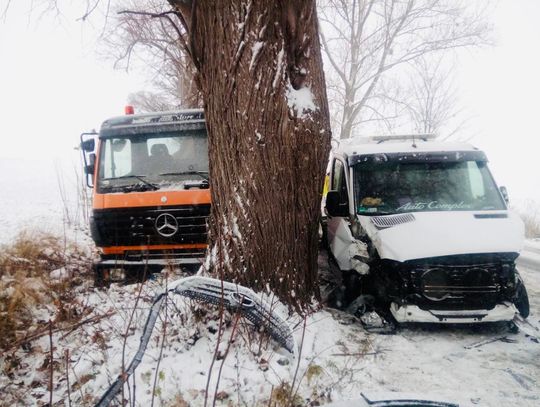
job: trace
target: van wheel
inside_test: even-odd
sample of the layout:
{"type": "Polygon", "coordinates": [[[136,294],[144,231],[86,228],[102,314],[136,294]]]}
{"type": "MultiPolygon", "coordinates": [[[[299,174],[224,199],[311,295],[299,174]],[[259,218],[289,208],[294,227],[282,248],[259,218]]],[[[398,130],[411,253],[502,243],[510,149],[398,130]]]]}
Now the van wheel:
{"type": "Polygon", "coordinates": [[[362,291],[362,280],[360,275],[354,270],[348,270],[342,272],[342,276],[344,289],[344,305],[348,306],[357,298],[361,295],[362,291]]]}
{"type": "Polygon", "coordinates": [[[529,315],[530,309],[528,295],[525,286],[522,279],[518,273],[517,278],[517,285],[516,292],[514,300],[514,304],[522,317],[526,319],[529,315]]]}

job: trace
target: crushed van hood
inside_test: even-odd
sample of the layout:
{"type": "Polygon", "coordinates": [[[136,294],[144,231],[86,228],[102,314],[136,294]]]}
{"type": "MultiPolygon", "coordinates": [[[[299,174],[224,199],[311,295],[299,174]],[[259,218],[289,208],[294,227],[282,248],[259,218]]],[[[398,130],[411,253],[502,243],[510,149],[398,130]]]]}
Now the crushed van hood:
{"type": "Polygon", "coordinates": [[[367,233],[378,252],[381,259],[388,259],[402,262],[408,260],[462,254],[513,252],[518,253],[522,248],[524,241],[524,226],[519,216],[511,211],[456,211],[440,212],[414,212],[403,223],[397,219],[405,214],[378,216],[378,220],[371,216],[358,216],[359,222],[367,233]],[[398,220],[393,223],[393,217],[398,220]]]}

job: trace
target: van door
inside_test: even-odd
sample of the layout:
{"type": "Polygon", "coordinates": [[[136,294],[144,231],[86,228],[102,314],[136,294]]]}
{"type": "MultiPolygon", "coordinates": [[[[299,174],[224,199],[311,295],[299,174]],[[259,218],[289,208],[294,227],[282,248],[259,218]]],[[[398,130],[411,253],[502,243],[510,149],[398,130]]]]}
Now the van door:
{"type": "MultiPolygon", "coordinates": [[[[328,215],[327,227],[329,247],[341,270],[348,270],[352,269],[351,260],[349,249],[354,241],[350,228],[348,216],[332,216],[328,215]]],[[[347,205],[350,214],[348,175],[347,166],[338,158],[333,159],[330,183],[330,190],[339,192],[339,202],[347,205]]]]}

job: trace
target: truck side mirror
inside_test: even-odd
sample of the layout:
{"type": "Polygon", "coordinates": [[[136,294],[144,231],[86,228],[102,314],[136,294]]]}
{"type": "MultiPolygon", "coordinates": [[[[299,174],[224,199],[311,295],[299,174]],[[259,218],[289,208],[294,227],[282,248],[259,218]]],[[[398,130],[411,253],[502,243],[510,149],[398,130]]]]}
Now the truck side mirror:
{"type": "Polygon", "coordinates": [[[344,217],[348,216],[348,202],[344,202],[344,203],[340,201],[340,195],[338,191],[329,191],[326,198],[326,208],[329,216],[334,217],[344,217]]]}
{"type": "Polygon", "coordinates": [[[86,176],[86,183],[88,187],[93,188],[93,177],[95,169],[96,155],[93,151],[94,151],[96,146],[95,141],[95,137],[99,134],[94,131],[90,132],[80,134],[80,147],[82,151],[82,156],[84,163],[84,172],[86,176]]]}
{"type": "Polygon", "coordinates": [[[88,164],[84,167],[85,174],[90,175],[88,176],[93,176],[95,169],[96,154],[95,153],[91,153],[88,158],[89,160],[88,164]]]}
{"type": "Polygon", "coordinates": [[[96,139],[92,138],[90,139],[89,139],[81,141],[81,149],[85,152],[93,152],[95,148],[95,140],[96,139]]]}
{"type": "Polygon", "coordinates": [[[505,186],[500,186],[499,189],[503,198],[507,205],[508,203],[509,205],[509,197],[507,189],[505,186]]]}

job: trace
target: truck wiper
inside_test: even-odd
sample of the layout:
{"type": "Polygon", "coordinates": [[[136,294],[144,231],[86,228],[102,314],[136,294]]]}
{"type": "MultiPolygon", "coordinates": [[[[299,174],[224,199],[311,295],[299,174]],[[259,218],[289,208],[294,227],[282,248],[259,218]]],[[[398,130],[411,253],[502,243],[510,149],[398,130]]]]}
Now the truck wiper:
{"type": "Polygon", "coordinates": [[[161,176],[176,175],[198,175],[204,179],[208,181],[209,179],[208,172],[206,171],[181,171],[177,172],[172,172],[162,173],[158,174],[161,176]]]}
{"type": "Polygon", "coordinates": [[[154,191],[159,189],[160,188],[156,185],[152,183],[145,180],[143,175],[124,175],[124,176],[108,178],[105,178],[105,180],[115,180],[131,178],[135,178],[142,182],[144,184],[149,187],[154,191]]]}

